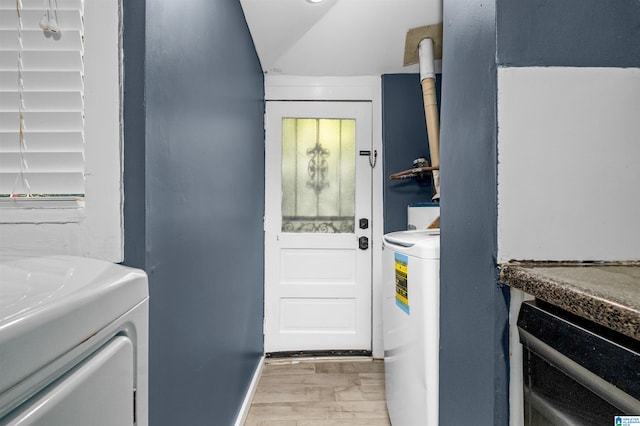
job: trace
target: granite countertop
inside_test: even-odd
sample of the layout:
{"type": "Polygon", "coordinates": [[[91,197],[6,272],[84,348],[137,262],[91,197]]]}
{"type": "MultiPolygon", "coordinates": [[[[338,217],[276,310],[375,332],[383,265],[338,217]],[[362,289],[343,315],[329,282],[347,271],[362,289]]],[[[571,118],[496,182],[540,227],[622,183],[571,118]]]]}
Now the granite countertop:
{"type": "Polygon", "coordinates": [[[572,313],[640,341],[640,262],[610,263],[579,263],[511,262],[501,265],[501,281],[505,284],[518,289],[572,313]]]}

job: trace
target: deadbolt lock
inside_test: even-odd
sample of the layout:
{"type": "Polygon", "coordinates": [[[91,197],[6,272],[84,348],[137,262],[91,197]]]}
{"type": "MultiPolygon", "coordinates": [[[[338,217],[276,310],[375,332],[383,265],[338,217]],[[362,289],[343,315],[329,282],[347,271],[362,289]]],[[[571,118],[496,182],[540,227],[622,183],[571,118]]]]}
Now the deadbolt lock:
{"type": "Polygon", "coordinates": [[[362,250],[367,250],[369,246],[369,241],[367,237],[365,236],[363,236],[359,238],[359,248],[362,250]]]}

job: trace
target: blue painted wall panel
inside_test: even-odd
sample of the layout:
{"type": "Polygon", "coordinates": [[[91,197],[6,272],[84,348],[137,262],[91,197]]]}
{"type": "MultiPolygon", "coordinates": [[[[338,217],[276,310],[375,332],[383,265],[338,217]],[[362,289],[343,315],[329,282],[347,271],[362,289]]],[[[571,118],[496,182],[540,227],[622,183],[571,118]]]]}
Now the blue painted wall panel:
{"type": "Polygon", "coordinates": [[[468,424],[494,426],[508,424],[508,377],[506,341],[508,310],[508,291],[499,287],[496,269],[497,235],[496,71],[495,0],[469,0],[462,2],[444,2],[444,35],[441,130],[441,256],[440,413],[441,424],[468,424]]]}
{"type": "MultiPolygon", "coordinates": [[[[419,74],[391,74],[382,76],[383,118],[383,142],[384,192],[383,196],[384,228],[385,233],[407,229],[407,205],[431,201],[432,194],[431,179],[425,180],[410,179],[396,180],[391,180],[387,177],[392,174],[412,167],[413,160],[420,157],[429,158],[428,139],[424,111],[422,92],[419,74]]],[[[440,105],[440,95],[441,75],[437,74],[436,79],[436,94],[440,105]]]]}
{"type": "Polygon", "coordinates": [[[128,1],[123,3],[123,30],[124,94],[123,101],[124,141],[123,145],[124,157],[123,177],[124,183],[124,221],[125,225],[124,240],[124,264],[145,269],[145,231],[146,227],[145,194],[145,126],[144,84],[145,32],[145,1],[128,1]]]}
{"type": "Polygon", "coordinates": [[[640,1],[633,0],[497,0],[497,15],[498,61],[500,65],[517,66],[640,67],[640,1]]]}
{"type": "MultiPolygon", "coordinates": [[[[126,115],[126,125],[130,129],[125,140],[125,151],[134,153],[125,166],[125,206],[129,219],[125,225],[125,258],[148,272],[150,281],[150,420],[154,426],[232,424],[262,352],[263,281],[264,149],[263,117],[264,111],[264,89],[262,73],[239,1],[191,1],[147,0],[146,5],[146,44],[130,40],[140,32],[129,24],[125,31],[125,56],[133,59],[124,71],[144,64],[144,114],[139,112],[140,87],[125,99],[125,107],[137,113],[126,115]],[[144,148],[140,148],[140,132],[144,132],[144,148]],[[142,248],[139,225],[144,229],[142,248]],[[144,192],[140,191],[140,177],[144,183],[144,192]],[[144,207],[135,198],[142,196],[144,207]],[[141,255],[145,265],[138,265],[141,255]]],[[[125,2],[125,14],[139,2],[125,2]]]]}

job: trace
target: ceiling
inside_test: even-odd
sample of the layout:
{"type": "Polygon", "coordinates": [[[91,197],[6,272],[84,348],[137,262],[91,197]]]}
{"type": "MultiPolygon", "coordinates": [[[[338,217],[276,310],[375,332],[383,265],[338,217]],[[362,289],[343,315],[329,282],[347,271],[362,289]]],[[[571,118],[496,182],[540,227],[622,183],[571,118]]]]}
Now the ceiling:
{"type": "Polygon", "coordinates": [[[271,75],[328,76],[373,75],[419,72],[418,65],[403,66],[405,36],[409,29],[442,22],[442,0],[326,0],[321,3],[311,3],[306,0],[240,0],[264,72],[271,75]]]}

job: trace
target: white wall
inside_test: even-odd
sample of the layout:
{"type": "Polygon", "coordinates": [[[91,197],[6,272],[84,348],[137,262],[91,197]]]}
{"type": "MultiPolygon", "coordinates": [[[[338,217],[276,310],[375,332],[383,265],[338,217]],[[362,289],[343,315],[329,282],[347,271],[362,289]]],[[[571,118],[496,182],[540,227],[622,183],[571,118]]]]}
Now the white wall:
{"type": "Polygon", "coordinates": [[[415,73],[419,71],[418,64],[403,67],[406,34],[409,29],[442,22],[442,0],[329,0],[313,4],[304,0],[240,0],[264,72],[269,75],[330,76],[345,76],[378,75],[394,73],[415,73]]]}
{"type": "Polygon", "coordinates": [[[498,69],[498,262],[516,260],[640,260],[640,68],[507,67],[498,69]]]}

